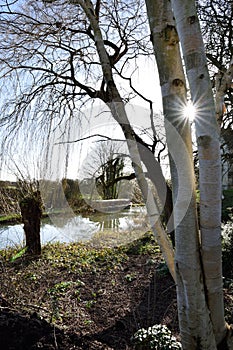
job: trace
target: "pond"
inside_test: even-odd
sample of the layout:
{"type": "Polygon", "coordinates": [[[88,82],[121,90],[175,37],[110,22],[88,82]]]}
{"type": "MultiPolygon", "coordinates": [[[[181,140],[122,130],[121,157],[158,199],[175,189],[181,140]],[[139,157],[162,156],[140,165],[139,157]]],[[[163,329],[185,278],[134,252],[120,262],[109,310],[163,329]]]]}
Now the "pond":
{"type": "MultiPolygon", "coordinates": [[[[126,243],[136,238],[147,231],[149,227],[148,221],[144,207],[130,207],[132,208],[115,213],[96,213],[86,217],[79,215],[73,217],[69,219],[64,219],[64,218],[55,224],[53,218],[42,220],[41,229],[41,240],[42,244],[56,242],[79,242],[90,241],[92,245],[98,246],[101,245],[106,245],[114,246],[126,243]]],[[[22,224],[18,224],[16,225],[0,226],[0,249],[4,249],[8,247],[23,246],[24,242],[24,233],[22,224]]]]}

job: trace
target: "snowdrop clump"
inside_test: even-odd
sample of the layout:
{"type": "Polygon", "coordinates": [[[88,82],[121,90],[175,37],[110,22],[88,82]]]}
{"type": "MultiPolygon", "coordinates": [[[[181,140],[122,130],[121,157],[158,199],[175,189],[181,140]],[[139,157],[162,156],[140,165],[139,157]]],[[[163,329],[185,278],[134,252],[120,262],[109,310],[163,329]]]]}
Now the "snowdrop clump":
{"type": "Polygon", "coordinates": [[[170,330],[164,325],[158,324],[153,326],[146,329],[142,328],[137,331],[132,338],[133,343],[134,343],[137,350],[143,349],[164,350],[178,350],[182,349],[181,345],[172,334],[170,330]]]}

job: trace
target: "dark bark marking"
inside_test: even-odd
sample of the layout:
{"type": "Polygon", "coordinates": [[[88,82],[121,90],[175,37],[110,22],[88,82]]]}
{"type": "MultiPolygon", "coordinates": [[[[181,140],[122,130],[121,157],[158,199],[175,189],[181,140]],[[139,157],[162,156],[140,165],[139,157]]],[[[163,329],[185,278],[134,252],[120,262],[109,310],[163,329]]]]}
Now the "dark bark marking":
{"type": "Polygon", "coordinates": [[[195,15],[188,17],[188,23],[190,24],[194,24],[195,23],[197,19],[195,15]]]}
{"type": "Polygon", "coordinates": [[[208,135],[202,135],[204,136],[200,136],[198,139],[198,145],[199,145],[205,148],[208,148],[211,142],[211,137],[208,135]]]}
{"type": "Polygon", "coordinates": [[[201,67],[205,66],[205,61],[203,57],[200,53],[196,52],[192,52],[186,56],[186,64],[187,70],[192,69],[197,67],[201,67]]]}
{"type": "Polygon", "coordinates": [[[167,24],[167,26],[163,29],[162,34],[162,35],[164,38],[164,40],[168,42],[168,45],[176,45],[179,41],[179,40],[176,28],[175,26],[167,24]]]}
{"type": "Polygon", "coordinates": [[[153,39],[153,34],[151,32],[150,36],[150,40],[152,43],[153,44],[154,44],[153,39]]]}
{"type": "Polygon", "coordinates": [[[180,79],[176,78],[178,79],[174,79],[172,82],[172,85],[176,87],[180,87],[184,86],[184,82],[180,79]]]}

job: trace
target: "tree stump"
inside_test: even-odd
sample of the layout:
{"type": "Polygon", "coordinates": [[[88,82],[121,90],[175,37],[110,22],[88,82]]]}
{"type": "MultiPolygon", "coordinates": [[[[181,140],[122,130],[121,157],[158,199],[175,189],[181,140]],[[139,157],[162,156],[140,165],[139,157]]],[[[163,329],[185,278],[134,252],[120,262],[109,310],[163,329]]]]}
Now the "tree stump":
{"type": "Polygon", "coordinates": [[[24,225],[24,229],[26,240],[27,253],[31,255],[41,255],[40,227],[42,212],[42,206],[40,196],[41,195],[37,192],[32,195],[28,195],[21,200],[19,204],[20,205],[22,220],[24,225]]]}

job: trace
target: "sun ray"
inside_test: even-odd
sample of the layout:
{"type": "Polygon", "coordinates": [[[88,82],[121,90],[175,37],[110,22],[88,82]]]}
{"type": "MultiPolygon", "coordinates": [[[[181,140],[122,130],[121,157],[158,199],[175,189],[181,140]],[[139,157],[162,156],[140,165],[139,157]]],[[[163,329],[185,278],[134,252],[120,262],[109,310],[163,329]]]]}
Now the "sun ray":
{"type": "Polygon", "coordinates": [[[193,122],[196,115],[196,111],[197,112],[195,107],[192,103],[191,101],[188,101],[186,105],[184,106],[183,111],[184,116],[190,120],[190,122],[193,122]]]}

